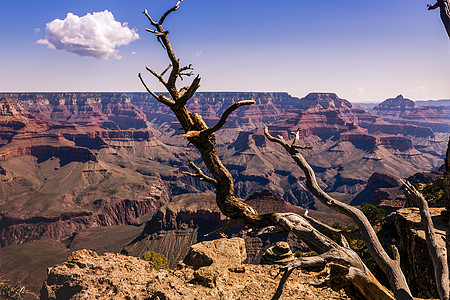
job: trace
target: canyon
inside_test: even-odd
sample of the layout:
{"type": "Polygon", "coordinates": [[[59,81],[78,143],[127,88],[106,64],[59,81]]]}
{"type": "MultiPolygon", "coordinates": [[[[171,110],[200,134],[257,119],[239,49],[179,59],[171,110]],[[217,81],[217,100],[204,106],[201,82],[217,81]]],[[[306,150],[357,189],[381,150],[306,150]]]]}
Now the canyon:
{"type": "MultiPolygon", "coordinates": [[[[212,186],[181,174],[188,169],[189,159],[201,166],[201,158],[182,136],[174,116],[168,113],[168,109],[145,93],[2,93],[0,97],[0,238],[0,266],[8,278],[21,280],[31,291],[38,292],[45,276],[45,268],[64,261],[70,252],[85,248],[102,253],[109,251],[138,255],[151,248],[167,255],[172,267],[181,259],[192,244],[206,240],[205,234],[219,228],[225,221],[215,205],[212,186]],[[27,257],[31,252],[49,258],[39,263],[17,267],[17,259],[27,257]],[[33,271],[40,275],[30,276],[33,271]]],[[[319,183],[326,191],[344,202],[358,204],[369,201],[393,211],[403,206],[397,178],[406,178],[418,172],[434,170],[442,165],[446,150],[450,121],[447,106],[420,107],[401,97],[389,99],[368,111],[356,108],[348,101],[332,93],[311,93],[301,99],[282,93],[196,93],[187,106],[191,111],[201,114],[209,125],[217,123],[225,109],[238,100],[255,100],[256,104],[238,110],[230,116],[225,127],[217,133],[217,150],[235,179],[236,195],[248,201],[259,211],[288,211],[303,213],[305,209],[311,209],[311,214],[329,224],[349,221],[318,204],[305,187],[304,176],[283,149],[267,141],[261,129],[266,124],[271,133],[290,140],[292,131],[301,128],[299,144],[312,146],[314,150],[305,150],[304,154],[317,174],[319,183]],[[376,186],[380,182],[386,182],[394,186],[376,186]],[[395,197],[382,198],[383,192],[395,197]]],[[[236,225],[227,233],[245,239],[249,262],[257,263],[265,249],[277,241],[286,239],[293,250],[305,250],[305,246],[292,237],[280,234],[268,237],[253,237],[236,225]]]]}

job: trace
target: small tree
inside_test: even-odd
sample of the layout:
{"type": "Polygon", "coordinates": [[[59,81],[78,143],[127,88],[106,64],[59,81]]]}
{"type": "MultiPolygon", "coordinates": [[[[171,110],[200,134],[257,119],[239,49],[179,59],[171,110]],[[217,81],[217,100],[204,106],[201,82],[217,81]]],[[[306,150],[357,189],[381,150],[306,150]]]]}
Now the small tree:
{"type": "Polygon", "coordinates": [[[140,258],[146,261],[149,261],[155,269],[159,270],[161,269],[168,270],[168,261],[166,257],[162,254],[151,251],[146,251],[145,253],[140,256],[140,258]]]}
{"type": "MultiPolygon", "coordinates": [[[[147,91],[160,102],[170,108],[180,123],[184,132],[183,136],[199,150],[202,161],[212,177],[205,174],[201,168],[193,163],[189,162],[195,173],[183,172],[213,185],[216,189],[216,202],[220,210],[230,221],[216,233],[222,233],[233,222],[238,222],[261,234],[273,232],[290,231],[309,246],[318,255],[299,258],[281,269],[284,273],[273,299],[277,299],[281,296],[284,284],[294,269],[305,267],[328,267],[330,275],[326,282],[335,288],[343,287],[349,295],[357,298],[376,299],[394,299],[389,290],[379,283],[360,258],[349,246],[344,236],[355,234],[332,228],[307,216],[302,216],[292,213],[259,214],[253,207],[235,197],[233,178],[220,159],[216,149],[215,132],[223,127],[229,115],[240,106],[255,104],[252,100],[239,101],[227,108],[215,126],[208,127],[200,114],[190,112],[185,105],[200,86],[200,78],[197,74],[190,85],[178,88],[176,84],[179,78],[193,76],[192,65],[182,66],[172,47],[168,37],[169,32],[163,29],[163,24],[167,16],[178,9],[183,0],[180,0],[175,6],[166,11],[158,21],[154,21],[145,9],[145,15],[154,29],[145,29],[155,36],[166,52],[171,64],[161,73],[147,67],[147,71],[157,78],[169,93],[169,97],[162,94],[158,95],[148,87],[139,72],[138,76],[147,91]],[[318,231],[314,226],[318,226],[341,236],[342,246],[318,231]]],[[[352,218],[359,228],[359,236],[366,244],[371,255],[387,276],[396,299],[412,299],[405,277],[400,267],[400,257],[396,247],[392,247],[393,258],[390,257],[382,246],[370,222],[361,210],[336,200],[322,190],[317,183],[314,172],[299,151],[312,148],[298,145],[299,131],[293,133],[294,137],[291,142],[287,142],[280,136],[273,138],[265,127],[265,135],[272,142],[280,144],[289,154],[306,175],[306,185],[310,192],[325,205],[352,218]]],[[[441,280],[442,299],[448,299],[448,267],[446,274],[443,266],[441,279],[447,276],[447,285],[445,289],[445,281],[441,280]]],[[[418,197],[414,188],[407,185],[408,197],[418,197]]]]}
{"type": "Polygon", "coordinates": [[[22,300],[25,295],[25,287],[21,284],[17,282],[17,283],[13,284],[6,282],[0,282],[0,299],[3,300],[22,300]]]}

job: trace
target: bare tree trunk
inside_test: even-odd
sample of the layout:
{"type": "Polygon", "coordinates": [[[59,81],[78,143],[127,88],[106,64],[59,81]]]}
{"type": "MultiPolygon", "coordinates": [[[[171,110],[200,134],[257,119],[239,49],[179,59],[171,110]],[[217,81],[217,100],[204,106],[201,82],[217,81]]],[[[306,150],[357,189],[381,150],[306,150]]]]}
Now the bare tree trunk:
{"type": "Polygon", "coordinates": [[[450,216],[449,218],[450,212],[450,136],[449,138],[448,147],[447,149],[445,161],[446,171],[444,175],[443,182],[444,180],[444,196],[446,200],[446,207],[447,215],[449,219],[447,227],[446,236],[447,259],[447,264],[450,268],[450,216]]]}
{"type": "Polygon", "coordinates": [[[443,23],[449,38],[450,38],[450,0],[437,0],[436,4],[432,5],[428,5],[428,10],[433,10],[439,7],[440,9],[440,13],[441,19],[443,23]]]}
{"type": "Polygon", "coordinates": [[[441,247],[437,242],[433,224],[429,210],[428,203],[420,192],[419,192],[408,182],[404,182],[405,188],[405,194],[410,200],[410,201],[418,206],[420,210],[422,223],[424,228],[426,238],[429,252],[433,262],[437,287],[441,300],[448,300],[450,288],[449,283],[449,270],[447,262],[447,250],[445,247],[441,247]]]}
{"type": "Polygon", "coordinates": [[[450,39],[450,0],[438,0],[440,8],[440,14],[441,18],[446,30],[449,37],[450,39]]]}

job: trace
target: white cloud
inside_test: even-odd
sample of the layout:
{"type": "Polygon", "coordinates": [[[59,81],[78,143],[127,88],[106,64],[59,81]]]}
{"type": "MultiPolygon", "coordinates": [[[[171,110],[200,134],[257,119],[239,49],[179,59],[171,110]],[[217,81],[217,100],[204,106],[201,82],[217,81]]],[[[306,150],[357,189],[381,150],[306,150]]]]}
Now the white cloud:
{"type": "Polygon", "coordinates": [[[73,53],[83,56],[94,57],[98,59],[107,59],[110,57],[121,59],[115,47],[126,45],[139,38],[135,29],[130,29],[127,23],[122,24],[114,19],[113,14],[107,10],[100,12],[96,12],[80,17],[69,12],[64,20],[56,19],[46,24],[46,39],[37,40],[37,43],[46,45],[50,48],[73,53]]]}
{"type": "Polygon", "coordinates": [[[34,28],[34,31],[37,35],[40,31],[40,28],[34,28]]]}

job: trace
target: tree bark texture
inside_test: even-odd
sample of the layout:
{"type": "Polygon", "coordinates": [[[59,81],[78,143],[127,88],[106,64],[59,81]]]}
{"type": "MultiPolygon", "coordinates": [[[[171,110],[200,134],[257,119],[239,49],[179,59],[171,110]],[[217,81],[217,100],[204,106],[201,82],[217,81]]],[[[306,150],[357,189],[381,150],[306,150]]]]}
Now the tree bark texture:
{"type": "Polygon", "coordinates": [[[449,38],[450,38],[450,0],[438,0],[439,5],[440,9],[440,15],[445,28],[449,38]]]}
{"type": "Polygon", "coordinates": [[[449,271],[447,261],[447,249],[439,245],[437,241],[433,223],[431,217],[428,206],[428,203],[421,193],[416,190],[409,182],[404,182],[405,188],[405,194],[410,200],[414,204],[419,207],[421,218],[425,233],[428,248],[434,267],[436,283],[441,300],[449,300],[450,283],[449,278],[449,271]]]}

